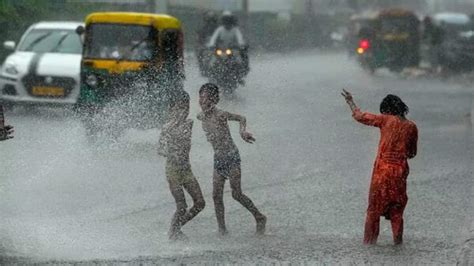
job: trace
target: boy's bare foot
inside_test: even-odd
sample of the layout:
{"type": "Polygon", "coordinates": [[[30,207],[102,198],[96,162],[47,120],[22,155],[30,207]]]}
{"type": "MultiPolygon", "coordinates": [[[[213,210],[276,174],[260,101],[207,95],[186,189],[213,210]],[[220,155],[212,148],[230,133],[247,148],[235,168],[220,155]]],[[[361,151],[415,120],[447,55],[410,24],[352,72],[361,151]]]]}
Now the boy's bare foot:
{"type": "Polygon", "coordinates": [[[228,235],[228,232],[226,228],[219,228],[218,234],[221,236],[225,236],[228,235]]]}
{"type": "Polygon", "coordinates": [[[265,232],[266,223],[267,219],[265,215],[261,215],[261,216],[256,218],[257,229],[256,232],[257,235],[263,235],[265,232]]]}
{"type": "Polygon", "coordinates": [[[188,240],[188,238],[180,229],[179,231],[173,232],[173,233],[169,235],[169,239],[173,241],[184,241],[188,240]]]}

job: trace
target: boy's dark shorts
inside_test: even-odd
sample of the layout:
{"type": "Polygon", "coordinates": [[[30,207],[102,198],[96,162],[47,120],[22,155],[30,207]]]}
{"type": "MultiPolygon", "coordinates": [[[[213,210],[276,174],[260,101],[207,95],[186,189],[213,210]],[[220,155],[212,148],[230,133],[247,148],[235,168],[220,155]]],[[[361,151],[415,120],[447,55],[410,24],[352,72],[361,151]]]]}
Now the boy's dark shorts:
{"type": "Polygon", "coordinates": [[[236,168],[240,169],[241,165],[241,161],[239,152],[238,151],[234,151],[226,154],[221,154],[217,155],[216,153],[214,156],[214,169],[219,175],[224,177],[225,178],[229,178],[230,176],[231,171],[236,168]]]}

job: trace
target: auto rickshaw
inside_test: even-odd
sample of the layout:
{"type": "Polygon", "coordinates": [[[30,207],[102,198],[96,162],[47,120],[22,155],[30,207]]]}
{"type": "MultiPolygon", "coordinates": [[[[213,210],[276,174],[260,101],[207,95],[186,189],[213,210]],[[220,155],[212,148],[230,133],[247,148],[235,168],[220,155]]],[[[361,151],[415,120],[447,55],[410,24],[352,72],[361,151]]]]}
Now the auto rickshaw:
{"type": "Polygon", "coordinates": [[[361,36],[360,37],[361,30],[368,28],[373,28],[372,24],[374,21],[373,17],[367,14],[357,14],[351,16],[348,27],[348,30],[346,38],[346,43],[348,51],[348,56],[353,56],[357,55],[357,48],[359,48],[361,36]]]}
{"type": "Polygon", "coordinates": [[[158,127],[166,120],[167,108],[174,95],[183,89],[184,72],[183,59],[183,33],[180,21],[172,16],[142,13],[120,12],[91,13],[86,19],[84,28],[79,27],[76,31],[83,37],[83,56],[81,64],[81,89],[79,98],[76,106],[82,118],[88,137],[95,137],[99,133],[109,133],[117,137],[126,129],[132,127],[142,129],[158,127]]]}
{"type": "Polygon", "coordinates": [[[418,66],[420,59],[420,44],[419,19],[414,13],[408,10],[400,9],[389,9],[377,12],[368,18],[373,22],[369,23],[359,31],[359,44],[356,50],[361,65],[372,72],[381,67],[387,67],[392,71],[399,72],[406,67],[413,67],[418,66]]]}

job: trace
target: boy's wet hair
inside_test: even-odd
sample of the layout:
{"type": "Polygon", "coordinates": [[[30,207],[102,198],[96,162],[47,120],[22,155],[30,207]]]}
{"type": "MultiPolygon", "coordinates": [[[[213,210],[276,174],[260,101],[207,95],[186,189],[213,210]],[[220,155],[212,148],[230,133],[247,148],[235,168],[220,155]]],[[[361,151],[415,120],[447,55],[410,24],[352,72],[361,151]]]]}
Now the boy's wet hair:
{"type": "Polygon", "coordinates": [[[202,85],[199,91],[199,94],[205,93],[206,91],[209,96],[211,101],[215,104],[217,104],[219,101],[220,100],[219,95],[219,90],[218,86],[212,83],[207,83],[203,85],[202,85]]]}
{"type": "Polygon", "coordinates": [[[170,108],[172,108],[178,105],[184,106],[184,105],[188,107],[189,109],[190,101],[190,97],[188,93],[186,91],[182,90],[182,91],[177,92],[170,104],[170,108]]]}
{"type": "Polygon", "coordinates": [[[409,112],[409,108],[408,107],[397,95],[388,94],[382,101],[380,105],[380,112],[383,114],[387,114],[400,116],[404,116],[409,112]]]}

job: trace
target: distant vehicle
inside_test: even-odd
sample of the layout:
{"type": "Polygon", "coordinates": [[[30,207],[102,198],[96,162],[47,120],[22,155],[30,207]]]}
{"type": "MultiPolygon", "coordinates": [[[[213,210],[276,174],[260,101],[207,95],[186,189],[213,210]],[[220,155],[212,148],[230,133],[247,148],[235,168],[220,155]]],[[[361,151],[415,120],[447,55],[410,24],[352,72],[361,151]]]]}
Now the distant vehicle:
{"type": "Polygon", "coordinates": [[[420,44],[419,19],[412,11],[401,9],[387,9],[368,15],[366,19],[358,18],[358,20],[365,22],[358,32],[357,45],[356,51],[358,55],[357,57],[362,66],[373,73],[377,68],[386,67],[390,70],[398,73],[407,67],[415,67],[419,65],[420,59],[420,44]]]}
{"type": "Polygon", "coordinates": [[[349,56],[357,56],[357,50],[359,47],[360,38],[360,34],[361,30],[368,28],[373,27],[374,20],[373,16],[365,14],[359,14],[351,16],[350,21],[348,27],[348,31],[345,38],[346,42],[346,46],[349,56]]]}
{"type": "Polygon", "coordinates": [[[17,47],[14,41],[4,41],[4,48],[15,51],[5,59],[0,71],[0,101],[6,105],[27,104],[58,104],[63,105],[76,103],[80,89],[80,67],[82,48],[80,37],[76,34],[75,29],[83,23],[79,22],[40,22],[30,26],[21,38],[17,47]]]}
{"type": "Polygon", "coordinates": [[[434,61],[443,67],[451,69],[462,70],[470,70],[474,69],[474,22],[467,14],[459,13],[438,13],[433,16],[433,23],[442,30],[442,35],[441,41],[438,47],[431,47],[431,49],[437,49],[437,52],[432,54],[437,57],[434,61]]]}
{"type": "Polygon", "coordinates": [[[79,27],[76,31],[84,36],[84,46],[81,71],[81,92],[75,109],[81,114],[88,139],[94,141],[98,135],[105,133],[113,137],[119,137],[128,128],[143,129],[158,128],[166,121],[169,103],[176,94],[184,90],[183,33],[181,23],[177,18],[163,14],[156,14],[125,12],[97,12],[86,16],[86,27],[79,27]],[[116,108],[109,112],[110,108],[116,108]]]}
{"type": "Polygon", "coordinates": [[[229,11],[223,11],[221,18],[222,25],[217,28],[209,40],[207,47],[209,47],[213,55],[208,62],[207,71],[207,76],[210,82],[214,83],[221,87],[223,92],[227,94],[232,94],[239,85],[245,85],[245,78],[249,71],[248,51],[249,47],[245,40],[243,35],[239,27],[237,18],[229,11]]]}
{"type": "Polygon", "coordinates": [[[244,65],[241,54],[241,49],[233,47],[219,47],[212,50],[215,56],[210,60],[209,75],[209,81],[216,84],[223,89],[223,93],[229,94],[233,93],[237,88],[239,84],[244,78],[246,73],[245,72],[244,65]]]}

